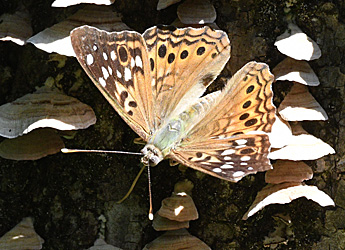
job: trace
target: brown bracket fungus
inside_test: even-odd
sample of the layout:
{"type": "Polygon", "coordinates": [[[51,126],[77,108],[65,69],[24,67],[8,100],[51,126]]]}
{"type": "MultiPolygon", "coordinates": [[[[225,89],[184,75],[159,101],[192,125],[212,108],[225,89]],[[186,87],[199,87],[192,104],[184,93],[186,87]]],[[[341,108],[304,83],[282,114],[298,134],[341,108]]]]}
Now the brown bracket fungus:
{"type": "Polygon", "coordinates": [[[114,3],[116,1],[114,0],[55,0],[52,4],[51,6],[54,7],[66,7],[79,4],[85,3],[89,4],[104,5],[110,5],[114,3]]]}
{"type": "Polygon", "coordinates": [[[214,7],[209,1],[210,0],[187,0],[178,6],[177,13],[179,19],[182,23],[187,24],[203,24],[212,23],[215,21],[217,14],[216,16],[216,11],[214,7]]]}
{"type": "Polygon", "coordinates": [[[335,206],[334,202],[327,194],[320,190],[315,186],[309,186],[299,183],[285,182],[287,183],[275,184],[269,184],[259,191],[253,203],[242,219],[246,220],[248,218],[266,206],[272,204],[283,204],[290,203],[291,201],[301,197],[306,197],[304,198],[310,199],[322,206],[335,206]]]}
{"type": "Polygon", "coordinates": [[[269,134],[268,133],[272,149],[273,148],[281,148],[287,145],[288,145],[291,140],[292,137],[292,133],[291,128],[288,122],[282,119],[281,118],[280,116],[276,114],[275,118],[276,118],[271,130],[269,134]]]}
{"type": "Polygon", "coordinates": [[[335,153],[334,149],[329,145],[318,138],[308,133],[302,128],[300,124],[292,124],[292,129],[293,135],[290,143],[286,146],[277,150],[273,150],[270,152],[268,157],[273,160],[278,159],[283,159],[296,161],[305,160],[314,160],[322,157],[326,155],[335,153]]]}
{"type": "Polygon", "coordinates": [[[102,239],[98,239],[93,243],[95,244],[91,247],[87,249],[90,250],[123,250],[119,248],[112,245],[108,244],[102,239]]]}
{"type": "Polygon", "coordinates": [[[112,11],[111,7],[107,6],[99,6],[89,5],[79,11],[65,20],[46,29],[27,40],[36,46],[36,47],[49,53],[55,52],[62,55],[71,56],[75,56],[75,54],[71,44],[70,36],[70,32],[75,28],[86,24],[108,31],[114,31],[131,30],[126,24],[122,23],[121,18],[117,13],[112,11]]]}
{"type": "Polygon", "coordinates": [[[182,0],[159,0],[157,4],[157,10],[161,10],[167,8],[169,6],[181,1],[182,0]]]}
{"type": "Polygon", "coordinates": [[[277,184],[287,182],[293,182],[297,183],[302,182],[305,180],[308,180],[313,178],[313,171],[308,165],[301,161],[290,161],[278,160],[277,162],[273,164],[273,168],[272,170],[268,170],[265,174],[265,181],[266,183],[277,184]]]}
{"type": "Polygon", "coordinates": [[[29,133],[13,139],[7,139],[3,140],[0,144],[0,157],[7,159],[16,160],[36,160],[44,157],[50,155],[58,153],[61,149],[65,147],[64,143],[60,137],[54,129],[44,128],[42,129],[37,129],[29,133]]]}
{"type": "Polygon", "coordinates": [[[18,224],[12,229],[5,234],[0,238],[0,249],[7,250],[37,250],[42,249],[42,245],[45,241],[35,232],[32,218],[26,217],[18,224]]]}
{"type": "Polygon", "coordinates": [[[310,66],[308,62],[292,59],[294,58],[287,57],[275,67],[272,71],[275,77],[276,81],[280,80],[284,80],[301,83],[302,84],[310,86],[318,86],[320,83],[318,77],[310,66]]]}
{"type": "Polygon", "coordinates": [[[36,128],[49,127],[61,130],[70,130],[85,129],[96,122],[96,118],[92,109],[87,105],[72,97],[66,95],[55,89],[53,91],[50,87],[44,86],[32,94],[28,94],[10,103],[0,106],[0,135],[9,138],[13,138],[28,133],[36,128]]]}
{"type": "Polygon", "coordinates": [[[210,250],[211,248],[209,247],[202,241],[196,237],[191,235],[186,229],[178,229],[180,230],[168,231],[157,238],[153,241],[147,244],[143,249],[144,250],[163,250],[161,249],[168,250],[186,249],[205,250],[210,250]]]}
{"type": "Polygon", "coordinates": [[[279,106],[277,110],[278,112],[284,120],[291,121],[317,120],[327,120],[328,117],[325,111],[310,93],[307,86],[298,83],[294,83],[294,84],[291,88],[290,92],[286,95],[284,99],[279,106]]]}
{"type": "Polygon", "coordinates": [[[191,197],[182,191],[181,193],[174,194],[170,197],[166,198],[162,201],[162,205],[158,212],[159,215],[168,219],[178,221],[187,221],[194,220],[198,219],[198,213],[194,203],[191,197]]]}
{"type": "Polygon", "coordinates": [[[25,10],[20,10],[11,15],[6,13],[0,16],[0,40],[3,41],[11,41],[19,45],[23,45],[27,42],[26,41],[32,34],[33,33],[31,25],[31,21],[29,13],[25,10]]]}
{"type": "Polygon", "coordinates": [[[175,230],[183,228],[189,228],[189,221],[181,221],[171,220],[167,218],[161,216],[157,213],[156,213],[152,224],[153,228],[157,231],[164,231],[175,230]]]}
{"type": "Polygon", "coordinates": [[[275,44],[274,44],[281,53],[286,55],[297,60],[306,60],[308,61],[320,58],[321,54],[321,51],[319,47],[316,42],[315,42],[309,37],[296,25],[292,23],[288,23],[288,28],[283,34],[277,37],[275,44]]]}

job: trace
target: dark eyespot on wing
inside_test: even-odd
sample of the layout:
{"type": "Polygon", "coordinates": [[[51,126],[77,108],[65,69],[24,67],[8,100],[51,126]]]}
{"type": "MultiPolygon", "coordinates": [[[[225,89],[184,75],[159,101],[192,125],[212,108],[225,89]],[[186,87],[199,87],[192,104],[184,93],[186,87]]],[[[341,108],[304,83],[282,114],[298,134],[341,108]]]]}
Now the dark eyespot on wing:
{"type": "Polygon", "coordinates": [[[154,63],[154,61],[151,57],[150,59],[150,63],[151,71],[153,71],[155,66],[154,63]]]}
{"type": "Polygon", "coordinates": [[[123,62],[127,62],[128,58],[128,54],[126,49],[124,47],[120,47],[118,52],[119,54],[120,60],[123,62]]]}
{"type": "Polygon", "coordinates": [[[167,45],[163,44],[159,47],[158,52],[159,57],[164,58],[166,54],[167,51],[166,46],[167,45]]]}
{"type": "Polygon", "coordinates": [[[175,54],[174,53],[170,53],[168,57],[168,63],[171,64],[175,59],[175,54]]]}
{"type": "Polygon", "coordinates": [[[255,117],[254,119],[251,119],[245,122],[245,126],[248,127],[256,124],[258,121],[255,117]]]}
{"type": "Polygon", "coordinates": [[[201,46],[203,47],[199,47],[197,50],[197,55],[199,55],[199,56],[204,54],[205,50],[205,47],[201,46]]]}
{"type": "Polygon", "coordinates": [[[243,104],[242,108],[244,109],[248,108],[251,104],[251,103],[250,99],[249,101],[247,101],[243,104]]]}
{"type": "Polygon", "coordinates": [[[187,52],[189,51],[185,50],[181,52],[183,53],[180,54],[180,58],[183,59],[187,58],[189,53],[187,52]]]}
{"type": "Polygon", "coordinates": [[[254,90],[254,86],[252,85],[251,85],[246,89],[246,93],[249,94],[254,90]]]}

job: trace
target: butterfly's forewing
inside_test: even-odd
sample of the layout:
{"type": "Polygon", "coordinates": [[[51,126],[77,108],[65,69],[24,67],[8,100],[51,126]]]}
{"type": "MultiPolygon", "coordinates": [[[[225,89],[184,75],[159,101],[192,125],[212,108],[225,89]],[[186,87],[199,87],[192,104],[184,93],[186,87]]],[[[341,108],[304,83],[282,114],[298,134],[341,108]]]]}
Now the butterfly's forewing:
{"type": "Polygon", "coordinates": [[[273,79],[273,75],[271,75],[266,64],[250,62],[237,72],[217,97],[204,104],[205,109],[199,109],[206,112],[206,113],[189,132],[181,142],[171,152],[168,156],[186,165],[214,176],[232,181],[237,181],[246,175],[270,169],[271,165],[267,157],[270,147],[268,136],[264,133],[270,132],[274,119],[275,108],[272,103],[272,93],[271,86],[273,79]]]}
{"type": "Polygon", "coordinates": [[[218,75],[225,65],[230,56],[230,42],[225,32],[219,30],[215,31],[206,26],[199,29],[192,28],[178,29],[153,27],[145,31],[143,35],[147,45],[152,77],[152,88],[155,110],[155,127],[156,129],[171,118],[177,115],[183,111],[203,94],[207,87],[218,75]]]}
{"type": "Polygon", "coordinates": [[[146,141],[153,126],[153,110],[150,70],[146,46],[142,36],[136,32],[126,31],[109,33],[89,26],[83,26],[71,31],[71,37],[72,45],[78,60],[83,68],[109,102],[134,131],[138,133],[146,141]]]}

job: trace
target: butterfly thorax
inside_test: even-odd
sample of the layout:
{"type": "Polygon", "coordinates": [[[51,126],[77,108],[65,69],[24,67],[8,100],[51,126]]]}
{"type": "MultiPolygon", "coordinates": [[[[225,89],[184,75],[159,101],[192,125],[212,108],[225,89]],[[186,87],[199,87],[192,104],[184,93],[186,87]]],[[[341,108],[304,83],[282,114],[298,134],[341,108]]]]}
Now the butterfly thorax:
{"type": "Polygon", "coordinates": [[[169,154],[170,151],[176,144],[180,139],[183,134],[185,126],[181,119],[173,119],[153,134],[148,141],[148,144],[142,149],[142,153],[144,153],[144,156],[141,161],[145,164],[150,164],[150,166],[154,166],[164,159],[165,156],[169,154]]]}

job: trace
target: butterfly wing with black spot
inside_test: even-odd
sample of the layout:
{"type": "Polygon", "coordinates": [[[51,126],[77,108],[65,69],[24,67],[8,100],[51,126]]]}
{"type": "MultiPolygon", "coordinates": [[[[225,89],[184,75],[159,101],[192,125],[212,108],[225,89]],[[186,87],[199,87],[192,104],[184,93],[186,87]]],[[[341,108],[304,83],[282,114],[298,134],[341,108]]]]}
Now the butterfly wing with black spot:
{"type": "Polygon", "coordinates": [[[270,132],[275,119],[275,108],[272,103],[272,95],[271,85],[273,81],[273,75],[270,73],[267,65],[262,63],[250,62],[237,72],[227,84],[220,94],[214,96],[205,96],[200,103],[194,105],[191,109],[190,115],[197,111],[201,112],[199,121],[189,120],[195,124],[176,146],[170,152],[169,157],[188,166],[216,177],[232,181],[237,181],[246,175],[270,169],[271,165],[267,157],[270,147],[269,137],[266,133],[270,132]]]}
{"type": "Polygon", "coordinates": [[[83,26],[73,30],[70,35],[73,47],[78,61],[97,87],[120,115],[139,136],[147,142],[150,132],[154,127],[153,122],[153,105],[152,98],[151,77],[146,45],[142,35],[136,32],[129,31],[115,32],[110,33],[90,26],[83,26]]]}
{"type": "Polygon", "coordinates": [[[206,26],[198,29],[192,27],[181,29],[162,27],[153,27],[145,31],[143,35],[148,49],[148,53],[152,78],[152,89],[154,102],[155,122],[155,129],[159,128],[171,118],[179,114],[196,101],[204,92],[221,71],[230,57],[230,42],[225,32],[219,30],[215,31],[206,26]]]}

